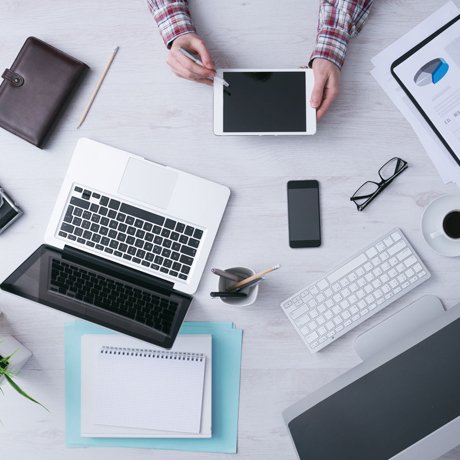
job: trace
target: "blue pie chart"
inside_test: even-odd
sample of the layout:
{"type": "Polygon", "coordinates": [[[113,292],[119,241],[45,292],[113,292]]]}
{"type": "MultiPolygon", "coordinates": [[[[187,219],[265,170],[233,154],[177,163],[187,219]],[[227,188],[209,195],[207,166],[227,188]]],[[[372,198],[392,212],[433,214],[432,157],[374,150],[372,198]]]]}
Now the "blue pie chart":
{"type": "Polygon", "coordinates": [[[432,60],[420,68],[420,69],[416,74],[414,78],[414,82],[419,86],[426,86],[430,84],[435,84],[439,82],[446,74],[449,68],[449,66],[445,60],[441,58],[437,58],[432,60]]]}

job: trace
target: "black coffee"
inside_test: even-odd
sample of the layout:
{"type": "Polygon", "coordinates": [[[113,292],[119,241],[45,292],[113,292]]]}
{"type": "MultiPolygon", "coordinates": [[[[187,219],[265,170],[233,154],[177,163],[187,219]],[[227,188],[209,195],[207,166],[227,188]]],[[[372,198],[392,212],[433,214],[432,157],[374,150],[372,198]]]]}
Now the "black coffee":
{"type": "Polygon", "coordinates": [[[445,232],[449,237],[457,239],[460,238],[460,211],[454,211],[445,216],[443,223],[443,228],[445,232]]]}

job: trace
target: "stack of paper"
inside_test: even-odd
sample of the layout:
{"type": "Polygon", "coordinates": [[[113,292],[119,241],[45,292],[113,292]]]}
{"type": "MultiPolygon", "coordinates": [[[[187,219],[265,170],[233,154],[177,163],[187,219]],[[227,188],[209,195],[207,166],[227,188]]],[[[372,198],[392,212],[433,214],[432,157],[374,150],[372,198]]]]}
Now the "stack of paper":
{"type": "Polygon", "coordinates": [[[188,439],[154,438],[82,438],[81,433],[81,339],[86,334],[118,334],[112,331],[84,321],[76,321],[65,324],[65,378],[66,400],[66,442],[68,447],[102,447],[100,446],[147,448],[187,451],[236,453],[242,340],[242,330],[236,330],[232,322],[192,322],[184,323],[179,334],[212,335],[212,437],[207,439],[197,438],[188,439]]]}
{"type": "Polygon", "coordinates": [[[370,72],[412,126],[445,184],[453,182],[460,186],[460,168],[451,155],[419,112],[392,76],[390,69],[393,62],[459,14],[460,11],[454,3],[450,1],[436,12],[412,30],[376,56],[371,60],[375,68],[370,72]]]}

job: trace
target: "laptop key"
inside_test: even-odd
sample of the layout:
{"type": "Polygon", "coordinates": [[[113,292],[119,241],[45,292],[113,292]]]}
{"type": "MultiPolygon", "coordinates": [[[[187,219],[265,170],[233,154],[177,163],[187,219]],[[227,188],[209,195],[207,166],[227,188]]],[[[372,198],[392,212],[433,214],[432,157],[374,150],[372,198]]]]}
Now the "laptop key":
{"type": "Polygon", "coordinates": [[[150,267],[150,263],[148,263],[148,262],[144,260],[143,262],[142,260],[142,265],[146,267],[150,267]]]}
{"type": "Polygon", "coordinates": [[[108,246],[109,242],[110,244],[110,239],[106,237],[103,237],[101,241],[101,244],[105,246],[108,246]]]}
{"type": "Polygon", "coordinates": [[[130,260],[133,258],[129,255],[125,254],[123,255],[123,259],[130,260]]]}
{"type": "Polygon", "coordinates": [[[188,246],[183,245],[180,250],[181,253],[194,257],[196,254],[196,250],[188,246]]]}
{"type": "Polygon", "coordinates": [[[99,223],[101,218],[102,217],[98,214],[93,214],[91,218],[91,221],[95,223],[99,223]]]}
{"type": "Polygon", "coordinates": [[[160,254],[162,250],[163,249],[159,246],[155,246],[153,249],[153,253],[158,254],[160,254]]]}
{"type": "Polygon", "coordinates": [[[203,231],[199,229],[195,229],[193,236],[195,238],[199,240],[202,238],[203,232],[203,231]]]}
{"type": "Polygon", "coordinates": [[[67,237],[67,233],[66,233],[62,231],[61,231],[57,234],[60,236],[65,238],[67,237]]]}
{"type": "Polygon", "coordinates": [[[109,209],[108,216],[110,219],[114,219],[116,218],[117,212],[114,210],[110,210],[109,209]]]}
{"type": "Polygon", "coordinates": [[[180,258],[180,262],[187,265],[191,266],[193,262],[193,258],[189,257],[185,255],[182,255],[180,258]]]}
{"type": "Polygon", "coordinates": [[[126,252],[126,251],[128,248],[127,244],[120,244],[118,249],[120,250],[118,251],[126,252]]]}
{"type": "Polygon", "coordinates": [[[189,226],[187,226],[184,232],[187,236],[192,236],[195,229],[193,227],[189,226]]]}
{"type": "Polygon", "coordinates": [[[104,207],[100,207],[99,210],[99,214],[104,217],[107,216],[108,212],[108,208],[104,207]]]}
{"type": "Polygon", "coordinates": [[[186,226],[182,223],[177,223],[175,230],[180,233],[182,233],[184,231],[185,227],[186,226]]]}
{"type": "Polygon", "coordinates": [[[114,200],[115,199],[110,199],[110,201],[108,205],[109,208],[114,210],[118,210],[119,209],[121,204],[120,201],[114,200]]]}
{"type": "Polygon", "coordinates": [[[128,254],[133,255],[137,254],[136,253],[136,248],[132,246],[131,245],[128,249],[128,254]]]}
{"type": "Polygon", "coordinates": [[[90,240],[92,236],[92,233],[89,231],[85,231],[83,234],[83,238],[88,239],[86,240],[90,240]]]}
{"type": "Polygon", "coordinates": [[[127,233],[127,234],[132,235],[130,236],[135,235],[136,231],[136,228],[131,226],[129,228],[128,226],[127,233]]]}
{"type": "Polygon", "coordinates": [[[96,244],[90,241],[88,241],[87,240],[86,245],[90,247],[94,247],[95,245],[96,244]]]}
{"type": "Polygon", "coordinates": [[[78,217],[82,216],[83,210],[80,208],[75,208],[73,214],[78,217]]]}
{"type": "Polygon", "coordinates": [[[101,227],[99,231],[100,234],[104,236],[106,236],[108,233],[109,229],[106,227],[101,227]]]}
{"type": "Polygon", "coordinates": [[[128,236],[127,240],[126,238],[126,243],[129,245],[133,245],[135,241],[135,238],[132,236],[128,236]]]}
{"type": "Polygon", "coordinates": [[[151,268],[155,270],[159,270],[160,267],[159,266],[155,264],[151,264],[151,268]]]}
{"type": "Polygon", "coordinates": [[[101,244],[96,244],[96,249],[100,250],[104,250],[104,246],[100,245],[101,244]]]}
{"type": "Polygon", "coordinates": [[[114,239],[116,238],[117,234],[118,233],[114,230],[110,230],[108,234],[108,237],[114,239]]]}
{"type": "Polygon", "coordinates": [[[178,277],[179,273],[175,271],[171,270],[170,271],[169,273],[171,276],[178,277]]]}
{"type": "Polygon", "coordinates": [[[121,206],[120,211],[140,219],[159,225],[163,225],[165,218],[161,216],[155,214],[127,204],[123,203],[121,206]]]}
{"type": "Polygon", "coordinates": [[[167,274],[168,272],[169,274],[169,270],[163,267],[162,268],[161,266],[160,271],[167,274]]]}
{"type": "Polygon", "coordinates": [[[91,212],[96,213],[98,212],[99,206],[97,204],[93,203],[94,204],[91,204],[90,208],[91,212]]]}
{"type": "Polygon", "coordinates": [[[64,232],[71,233],[73,233],[75,228],[74,226],[68,223],[64,222],[61,226],[61,230],[64,232]]]}
{"type": "Polygon", "coordinates": [[[139,264],[141,261],[139,258],[133,257],[132,261],[135,263],[139,264]]]}
{"type": "Polygon", "coordinates": [[[76,228],[74,231],[74,233],[77,237],[82,235],[83,233],[83,229],[81,228],[76,228]]]}
{"type": "Polygon", "coordinates": [[[187,273],[188,275],[190,271],[190,267],[185,265],[183,266],[182,267],[181,272],[187,275],[187,273]]]}
{"type": "Polygon", "coordinates": [[[188,244],[190,246],[194,248],[198,248],[200,241],[196,239],[192,238],[190,238],[188,244]]]}
{"type": "Polygon", "coordinates": [[[185,275],[181,273],[180,275],[179,273],[179,278],[185,280],[187,280],[188,277],[185,275]]]}
{"type": "Polygon", "coordinates": [[[71,205],[77,206],[86,210],[89,209],[90,205],[91,204],[87,201],[72,196],[70,202],[71,205]]]}
{"type": "Polygon", "coordinates": [[[161,233],[161,237],[162,236],[166,238],[168,238],[170,235],[170,231],[167,229],[163,229],[161,233]]]}
{"type": "Polygon", "coordinates": [[[121,213],[118,213],[116,219],[116,220],[120,222],[124,222],[126,217],[126,215],[121,213]]]}
{"type": "Polygon", "coordinates": [[[161,231],[161,227],[160,227],[156,225],[155,225],[152,230],[153,233],[157,235],[159,235],[161,231]]]}
{"type": "Polygon", "coordinates": [[[171,259],[175,261],[179,260],[180,256],[181,255],[177,252],[173,252],[171,255],[171,259]]]}
{"type": "Polygon", "coordinates": [[[87,220],[83,220],[82,224],[81,226],[85,229],[89,229],[91,225],[91,222],[87,220]]]}
{"type": "Polygon", "coordinates": [[[76,236],[72,235],[68,235],[68,239],[72,241],[75,241],[76,240],[76,236]]]}
{"type": "Polygon", "coordinates": [[[83,219],[85,219],[89,220],[91,218],[92,214],[88,211],[84,211],[83,214],[83,219]]]}
{"type": "Polygon", "coordinates": [[[100,200],[100,205],[105,206],[107,206],[109,202],[109,198],[105,196],[102,196],[100,200]]]}

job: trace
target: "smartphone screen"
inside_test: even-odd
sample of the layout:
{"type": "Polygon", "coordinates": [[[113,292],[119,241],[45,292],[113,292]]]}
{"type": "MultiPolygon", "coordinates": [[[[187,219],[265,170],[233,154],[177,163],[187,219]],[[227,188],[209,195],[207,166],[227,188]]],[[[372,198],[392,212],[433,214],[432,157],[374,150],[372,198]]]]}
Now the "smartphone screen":
{"type": "Polygon", "coordinates": [[[319,183],[315,180],[307,181],[289,181],[287,185],[288,191],[288,210],[289,232],[289,239],[290,247],[294,248],[309,247],[318,247],[321,243],[320,218],[319,197],[319,183]]]}

